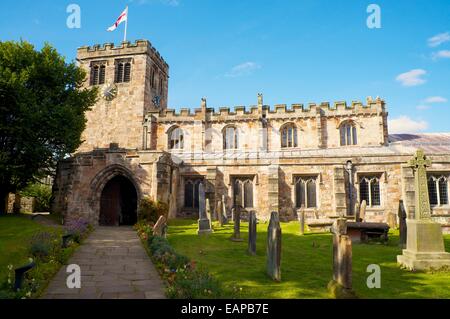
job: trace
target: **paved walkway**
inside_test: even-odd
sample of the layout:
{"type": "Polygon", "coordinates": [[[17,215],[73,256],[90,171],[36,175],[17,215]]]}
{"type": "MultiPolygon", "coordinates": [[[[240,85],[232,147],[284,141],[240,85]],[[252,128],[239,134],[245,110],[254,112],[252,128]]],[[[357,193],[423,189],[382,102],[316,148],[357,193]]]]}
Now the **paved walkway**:
{"type": "Polygon", "coordinates": [[[78,264],[81,269],[81,289],[69,289],[66,285],[67,273],[64,265],[51,282],[43,296],[46,299],[158,299],[165,298],[163,284],[154,266],[141,243],[135,231],[130,227],[98,227],[74,254],[67,264],[78,264]]]}

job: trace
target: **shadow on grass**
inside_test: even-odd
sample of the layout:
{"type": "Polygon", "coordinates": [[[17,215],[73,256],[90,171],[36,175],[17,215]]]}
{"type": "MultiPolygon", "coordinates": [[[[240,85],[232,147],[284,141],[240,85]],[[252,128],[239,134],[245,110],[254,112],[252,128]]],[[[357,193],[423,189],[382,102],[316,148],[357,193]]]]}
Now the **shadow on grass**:
{"type": "MultiPolygon", "coordinates": [[[[191,258],[211,272],[230,291],[237,291],[241,298],[328,298],[327,284],[332,277],[332,234],[309,234],[302,236],[298,235],[299,226],[298,222],[282,223],[282,250],[281,273],[282,281],[278,283],[272,281],[265,273],[267,224],[258,224],[257,247],[256,257],[247,254],[248,223],[243,222],[241,226],[241,236],[244,242],[233,242],[229,240],[233,232],[233,225],[229,224],[222,227],[213,222],[214,233],[206,235],[197,236],[197,222],[193,220],[174,220],[169,222],[169,233],[168,238],[171,244],[178,252],[191,258]]],[[[450,273],[415,273],[400,269],[396,263],[396,256],[402,253],[398,245],[398,235],[390,234],[389,244],[353,244],[353,287],[360,298],[450,298],[450,273]],[[382,289],[369,289],[366,284],[367,277],[371,274],[365,271],[370,264],[378,264],[381,268],[382,289]]],[[[446,245],[450,241],[450,237],[446,238],[446,245]]]]}

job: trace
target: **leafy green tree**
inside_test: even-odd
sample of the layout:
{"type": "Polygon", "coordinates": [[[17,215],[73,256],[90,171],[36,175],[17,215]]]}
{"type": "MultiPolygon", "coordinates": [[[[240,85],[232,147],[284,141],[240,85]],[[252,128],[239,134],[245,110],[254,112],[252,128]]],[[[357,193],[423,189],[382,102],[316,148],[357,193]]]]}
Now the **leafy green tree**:
{"type": "Polygon", "coordinates": [[[82,88],[86,77],[85,72],[74,63],[66,63],[64,58],[54,48],[47,44],[39,51],[34,49],[33,45],[23,41],[19,42],[9,41],[0,43],[0,215],[5,209],[5,201],[8,193],[18,191],[30,183],[54,171],[58,161],[76,150],[81,143],[81,134],[86,125],[85,112],[95,103],[97,96],[97,89],[82,88]]]}

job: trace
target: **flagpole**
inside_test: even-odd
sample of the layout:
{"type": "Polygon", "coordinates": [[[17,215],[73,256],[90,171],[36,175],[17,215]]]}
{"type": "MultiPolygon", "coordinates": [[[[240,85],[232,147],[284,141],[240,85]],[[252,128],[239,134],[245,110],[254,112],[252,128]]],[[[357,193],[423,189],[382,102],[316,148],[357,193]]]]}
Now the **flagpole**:
{"type": "Polygon", "coordinates": [[[127,34],[128,17],[128,5],[126,10],[127,12],[127,18],[125,22],[126,22],[125,26],[124,37],[124,42],[126,42],[127,34]]]}

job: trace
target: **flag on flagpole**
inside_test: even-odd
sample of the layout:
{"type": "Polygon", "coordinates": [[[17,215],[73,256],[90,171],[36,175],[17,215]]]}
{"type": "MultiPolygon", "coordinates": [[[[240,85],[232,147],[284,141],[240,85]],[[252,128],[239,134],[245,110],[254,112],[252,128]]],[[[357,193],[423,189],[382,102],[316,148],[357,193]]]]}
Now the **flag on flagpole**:
{"type": "Polygon", "coordinates": [[[123,22],[127,21],[128,15],[128,5],[126,8],[121,14],[115,23],[110,27],[106,30],[110,32],[115,30],[118,26],[120,24],[123,22]]]}

